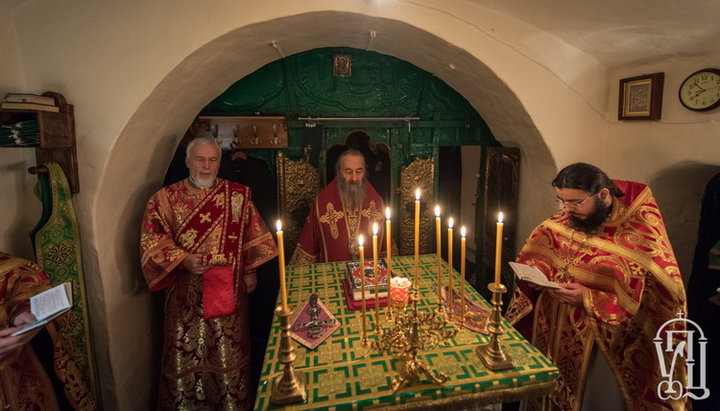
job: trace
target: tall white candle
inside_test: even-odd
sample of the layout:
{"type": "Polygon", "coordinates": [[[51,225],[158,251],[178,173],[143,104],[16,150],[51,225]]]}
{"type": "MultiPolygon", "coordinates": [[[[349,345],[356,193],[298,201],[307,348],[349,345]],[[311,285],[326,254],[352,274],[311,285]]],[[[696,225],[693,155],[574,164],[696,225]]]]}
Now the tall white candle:
{"type": "Polygon", "coordinates": [[[287,293],[286,280],[285,263],[284,248],[284,244],[282,226],[281,220],[277,220],[276,225],[277,230],[276,232],[279,251],[279,275],[280,279],[281,299],[281,308],[284,314],[288,313],[287,293]]]}
{"type": "Polygon", "coordinates": [[[494,282],[498,285],[500,284],[501,262],[502,247],[503,225],[503,214],[501,211],[498,215],[498,218],[496,234],[496,246],[495,271],[494,282]]]}

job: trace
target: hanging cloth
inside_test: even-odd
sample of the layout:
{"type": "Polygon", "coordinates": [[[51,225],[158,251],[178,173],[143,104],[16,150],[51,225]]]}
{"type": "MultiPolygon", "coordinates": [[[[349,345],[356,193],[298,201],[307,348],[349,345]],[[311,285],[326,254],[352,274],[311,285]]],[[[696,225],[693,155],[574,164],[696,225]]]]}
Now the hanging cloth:
{"type": "Polygon", "coordinates": [[[71,198],[71,193],[67,179],[62,169],[56,162],[47,163],[48,174],[39,174],[40,179],[48,179],[39,187],[50,187],[50,204],[43,203],[44,210],[50,210],[50,216],[42,227],[36,230],[33,241],[35,249],[37,263],[46,274],[52,284],[72,282],[73,308],[69,313],[69,321],[63,322],[60,330],[71,343],[65,348],[71,352],[79,368],[82,372],[83,381],[99,399],[97,387],[96,370],[91,340],[86,292],[81,253],[80,235],[78,222],[71,198]]]}

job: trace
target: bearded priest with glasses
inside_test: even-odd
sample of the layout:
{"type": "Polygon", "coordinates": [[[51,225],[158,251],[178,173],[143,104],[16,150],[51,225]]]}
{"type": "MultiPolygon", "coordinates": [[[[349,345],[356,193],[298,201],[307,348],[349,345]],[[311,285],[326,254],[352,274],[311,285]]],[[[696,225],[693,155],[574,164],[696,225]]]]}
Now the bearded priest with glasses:
{"type": "MultiPolygon", "coordinates": [[[[548,398],[529,400],[526,408],[575,410],[590,409],[684,409],[684,400],[659,399],[658,386],[665,378],[653,342],[656,332],[667,321],[686,311],[684,284],[657,203],[649,188],[644,184],[610,179],[603,171],[589,164],[577,163],[563,168],[551,183],[561,208],[532,231],[518,257],[519,262],[537,267],[552,281],[561,284],[561,289],[548,289],[520,281],[505,316],[519,331],[558,366],[560,373],[555,390],[548,398]]],[[[685,366],[677,363],[673,379],[685,383],[685,366]]],[[[671,364],[673,352],[668,352],[664,364],[671,364]]],[[[682,331],[682,322],[676,322],[674,331],[682,331]]]]}

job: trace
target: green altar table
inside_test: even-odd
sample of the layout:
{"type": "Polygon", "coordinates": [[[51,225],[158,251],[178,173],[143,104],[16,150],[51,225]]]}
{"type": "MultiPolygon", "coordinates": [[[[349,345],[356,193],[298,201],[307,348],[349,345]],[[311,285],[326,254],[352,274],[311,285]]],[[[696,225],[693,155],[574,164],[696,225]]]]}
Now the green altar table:
{"type": "MultiPolygon", "coordinates": [[[[423,382],[417,385],[404,387],[394,394],[389,384],[396,374],[395,367],[399,361],[388,352],[380,353],[361,346],[361,311],[348,311],[341,282],[346,270],[345,262],[309,265],[288,266],[287,271],[288,303],[291,310],[315,292],[341,325],[337,331],[313,351],[292,340],[297,356],[294,365],[296,372],[305,374],[307,401],[284,406],[290,410],[398,409],[427,409],[463,405],[470,406],[517,400],[546,394],[551,390],[558,375],[558,369],[504,320],[505,333],[500,340],[501,345],[514,361],[514,368],[500,371],[489,371],[475,354],[475,347],[488,341],[488,336],[463,329],[452,340],[431,350],[418,353],[432,368],[445,373],[450,378],[442,385],[423,382]]],[[[276,316],[271,332],[256,398],[255,409],[261,410],[281,408],[270,403],[272,379],[282,374],[283,368],[278,359],[280,340],[280,321],[276,316]]],[[[420,292],[419,311],[437,308],[437,263],[435,254],[419,256],[420,292]]],[[[392,258],[394,274],[412,278],[414,257],[410,256],[392,258]]],[[[465,290],[472,300],[491,307],[467,282],[465,290]]],[[[368,340],[373,341],[372,326],[372,310],[368,309],[368,340]]],[[[448,264],[442,261],[443,278],[447,278],[448,264]]],[[[454,272],[454,283],[459,284],[459,273],[454,272]]],[[[382,308],[382,320],[386,314],[382,308]]]]}

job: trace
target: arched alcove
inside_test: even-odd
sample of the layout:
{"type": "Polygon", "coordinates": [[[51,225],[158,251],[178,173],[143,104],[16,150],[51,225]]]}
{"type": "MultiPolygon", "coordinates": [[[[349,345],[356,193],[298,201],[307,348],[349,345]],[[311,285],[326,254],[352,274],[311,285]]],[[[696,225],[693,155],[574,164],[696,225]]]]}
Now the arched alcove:
{"type": "MultiPolygon", "coordinates": [[[[101,383],[105,403],[128,402],[117,398],[133,395],[139,404],[148,404],[152,397],[158,359],[156,355],[159,329],[152,319],[153,306],[139,268],[138,234],[141,217],[146,200],[161,185],[163,176],[175,148],[196,114],[210,101],[234,82],[278,57],[316,48],[334,46],[365,47],[346,27],[372,27],[378,34],[373,50],[403,59],[438,76],[467,99],[486,121],[497,139],[505,145],[520,147],[523,153],[521,173],[521,202],[550,204],[546,197],[530,188],[549,182],[556,170],[553,158],[526,109],[502,78],[483,62],[483,57],[449,43],[439,36],[402,21],[353,13],[328,11],[300,14],[240,27],[207,43],[185,58],[154,87],[127,122],[109,154],[91,210],[90,238],[85,241],[92,246],[86,252],[87,271],[100,273],[98,282],[106,297],[92,305],[105,308],[93,314],[94,323],[106,325],[106,329],[96,332],[96,345],[99,355],[101,383]],[[270,46],[267,39],[276,39],[277,49],[270,46]]],[[[540,207],[520,218],[535,222],[548,211],[540,207]]]]}

